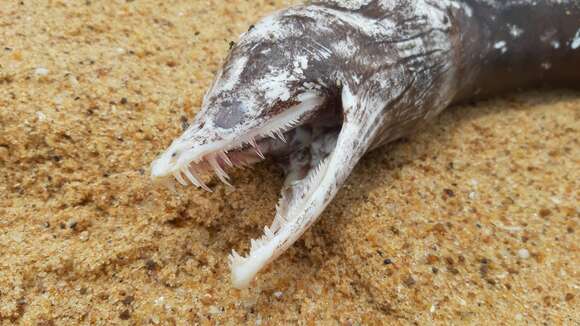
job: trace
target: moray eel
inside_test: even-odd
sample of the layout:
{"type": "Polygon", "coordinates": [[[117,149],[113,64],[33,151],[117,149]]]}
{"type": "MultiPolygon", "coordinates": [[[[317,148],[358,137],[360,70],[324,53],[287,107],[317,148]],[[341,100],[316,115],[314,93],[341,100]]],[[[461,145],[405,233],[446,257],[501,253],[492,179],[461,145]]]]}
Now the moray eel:
{"type": "Polygon", "coordinates": [[[275,158],[284,167],[286,178],[272,225],[264,228],[264,236],[251,242],[250,253],[245,258],[234,251],[230,257],[233,287],[246,288],[258,272],[292,245],[317,219],[335,196],[359,160],[370,150],[413,132],[452,104],[521,88],[545,84],[566,87],[580,85],[580,0],[336,0],[317,1],[276,12],[250,28],[232,48],[214,82],[204,99],[201,110],[187,130],[168,147],[152,164],[151,173],[154,179],[173,177],[183,185],[192,184],[210,191],[201,177],[212,171],[225,183],[229,185],[228,168],[251,164],[268,157],[275,158]]]}

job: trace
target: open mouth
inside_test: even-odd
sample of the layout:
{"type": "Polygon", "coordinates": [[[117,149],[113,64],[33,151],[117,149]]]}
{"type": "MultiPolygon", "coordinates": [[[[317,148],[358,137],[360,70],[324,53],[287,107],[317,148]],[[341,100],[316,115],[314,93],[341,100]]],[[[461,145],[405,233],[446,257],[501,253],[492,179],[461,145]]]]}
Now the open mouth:
{"type": "MultiPolygon", "coordinates": [[[[233,286],[240,288],[247,286],[256,274],[265,266],[281,254],[303,234],[325,207],[319,207],[314,214],[301,214],[308,209],[307,204],[313,200],[313,196],[325,196],[315,191],[326,172],[329,158],[334,150],[342,124],[341,104],[314,93],[301,94],[297,105],[288,108],[260,126],[234,138],[225,139],[187,150],[172,160],[174,168],[171,173],[180,184],[185,185],[189,183],[208,191],[212,190],[203,182],[202,177],[213,172],[224,183],[231,186],[226,169],[246,166],[257,162],[271,155],[281,160],[286,169],[287,177],[272,225],[264,227],[264,234],[259,239],[251,240],[251,250],[245,258],[233,251],[229,258],[232,271],[233,286]]],[[[153,175],[155,175],[156,164],[166,164],[161,157],[158,162],[153,164],[153,175]]]]}
{"type": "Polygon", "coordinates": [[[195,147],[193,146],[177,157],[175,155],[169,158],[169,164],[160,158],[152,164],[153,176],[157,177],[155,170],[162,170],[156,166],[165,165],[163,175],[167,174],[167,166],[172,165],[171,173],[179,183],[185,186],[190,183],[207,191],[212,191],[203,181],[203,177],[209,174],[214,174],[226,185],[231,186],[229,174],[225,171],[232,168],[243,168],[265,159],[267,154],[272,154],[276,156],[287,154],[310,144],[312,134],[311,129],[320,124],[319,120],[324,119],[328,120],[329,110],[329,104],[324,97],[314,93],[304,93],[298,97],[298,104],[288,108],[259,127],[253,128],[242,135],[237,135],[218,141],[195,147]],[[296,131],[300,126],[302,133],[296,131]]]}

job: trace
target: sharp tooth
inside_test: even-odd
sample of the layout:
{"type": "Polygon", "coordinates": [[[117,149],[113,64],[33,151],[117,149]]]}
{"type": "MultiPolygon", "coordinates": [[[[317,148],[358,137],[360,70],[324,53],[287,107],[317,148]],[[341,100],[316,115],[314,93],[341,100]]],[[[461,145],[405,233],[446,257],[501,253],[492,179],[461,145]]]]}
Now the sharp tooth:
{"type": "Polygon", "coordinates": [[[276,221],[277,219],[280,223],[280,225],[283,225],[287,223],[288,222],[286,218],[280,214],[276,214],[275,219],[276,221]]]}
{"type": "Polygon", "coordinates": [[[234,250],[232,250],[232,252],[230,256],[230,262],[231,260],[234,264],[236,262],[240,262],[244,260],[245,259],[234,250]]]}
{"type": "Polygon", "coordinates": [[[283,134],[279,129],[276,133],[278,137],[279,137],[282,142],[286,143],[286,140],[283,134]]]}
{"type": "Polygon", "coordinates": [[[190,169],[187,168],[183,171],[190,181],[197,186],[209,192],[212,192],[212,190],[199,179],[195,173],[195,172],[190,170],[190,169]]]}
{"type": "Polygon", "coordinates": [[[216,160],[215,156],[208,159],[209,164],[210,164],[215,171],[219,179],[224,183],[229,186],[233,186],[228,182],[229,177],[225,171],[224,171],[216,160]]]}
{"type": "Polygon", "coordinates": [[[265,157],[258,147],[255,148],[256,153],[261,159],[265,159],[265,157]]]}
{"type": "Polygon", "coordinates": [[[174,174],[175,179],[182,185],[185,186],[187,186],[187,182],[184,180],[182,175],[180,171],[176,171],[174,174]]]}
{"type": "Polygon", "coordinates": [[[183,169],[182,168],[181,173],[185,174],[185,175],[192,184],[198,187],[200,187],[200,185],[198,181],[192,174],[189,170],[187,167],[183,169]]]}
{"type": "Polygon", "coordinates": [[[250,143],[255,150],[257,155],[262,159],[265,159],[265,157],[261,151],[255,139],[253,138],[251,138],[250,141],[250,143]]]}
{"type": "Polygon", "coordinates": [[[253,252],[258,249],[258,243],[255,239],[251,239],[251,247],[250,251],[253,252]]]}
{"type": "Polygon", "coordinates": [[[250,138],[249,140],[249,144],[254,147],[257,147],[257,143],[255,139],[256,138],[250,138]]]}
{"type": "MultiPolygon", "coordinates": [[[[285,217],[284,217],[279,213],[277,212],[275,216],[274,220],[270,228],[271,231],[276,232],[282,228],[282,227],[288,223],[288,222],[285,217]]],[[[275,209],[278,211],[279,210],[279,206],[275,209]]]]}
{"type": "Polygon", "coordinates": [[[218,175],[220,175],[229,179],[229,177],[225,171],[222,168],[218,162],[215,156],[209,158],[208,161],[210,165],[218,175]]]}
{"type": "Polygon", "coordinates": [[[267,225],[266,227],[265,225],[264,229],[264,233],[266,236],[266,237],[270,239],[274,237],[274,234],[267,225]]]}
{"type": "Polygon", "coordinates": [[[227,154],[228,153],[222,152],[219,153],[221,159],[227,164],[231,167],[235,167],[234,166],[227,154]]]}

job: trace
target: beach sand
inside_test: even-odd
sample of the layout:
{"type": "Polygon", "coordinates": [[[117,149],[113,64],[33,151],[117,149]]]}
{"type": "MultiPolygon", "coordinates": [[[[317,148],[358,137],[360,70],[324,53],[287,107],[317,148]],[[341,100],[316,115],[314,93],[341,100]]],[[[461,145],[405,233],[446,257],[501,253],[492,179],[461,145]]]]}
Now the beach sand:
{"type": "Polygon", "coordinates": [[[184,121],[192,119],[231,42],[261,16],[289,4],[282,1],[213,1],[160,0],[112,1],[25,0],[0,2],[0,325],[227,324],[231,325],[322,324],[366,325],[379,324],[575,324],[580,320],[579,184],[580,180],[580,93],[569,91],[536,91],[510,95],[472,105],[450,108],[428,128],[405,140],[373,152],[364,158],[317,224],[257,278],[250,290],[231,289],[227,256],[232,248],[247,253],[250,238],[259,236],[264,225],[271,223],[283,177],[274,163],[259,163],[254,169],[233,172],[234,191],[212,180],[213,194],[189,187],[173,192],[149,181],[148,164],[181,132],[184,121]]]}

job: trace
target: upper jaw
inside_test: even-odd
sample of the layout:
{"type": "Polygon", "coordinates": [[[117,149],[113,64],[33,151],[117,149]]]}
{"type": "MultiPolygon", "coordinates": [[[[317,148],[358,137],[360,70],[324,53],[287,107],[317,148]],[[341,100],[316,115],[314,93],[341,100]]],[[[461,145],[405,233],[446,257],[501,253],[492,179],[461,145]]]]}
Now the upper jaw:
{"type": "MultiPolygon", "coordinates": [[[[224,168],[249,165],[263,159],[269,148],[273,146],[271,142],[285,143],[284,133],[302,123],[314,114],[317,108],[323,105],[324,99],[321,95],[313,92],[308,92],[296,96],[297,104],[270,118],[264,118],[252,121],[251,125],[243,126],[244,131],[230,130],[223,130],[211,127],[211,123],[205,123],[203,128],[195,130],[189,129],[178,139],[173,142],[170,147],[151,164],[151,176],[154,180],[174,176],[181,184],[186,185],[188,180],[195,186],[211,191],[202,180],[202,175],[214,171],[220,180],[229,185],[229,178],[224,168]],[[219,131],[228,133],[224,136],[220,137],[215,134],[219,131]],[[208,143],[207,139],[216,139],[208,143]]],[[[206,121],[210,117],[204,117],[206,121]]]]}

